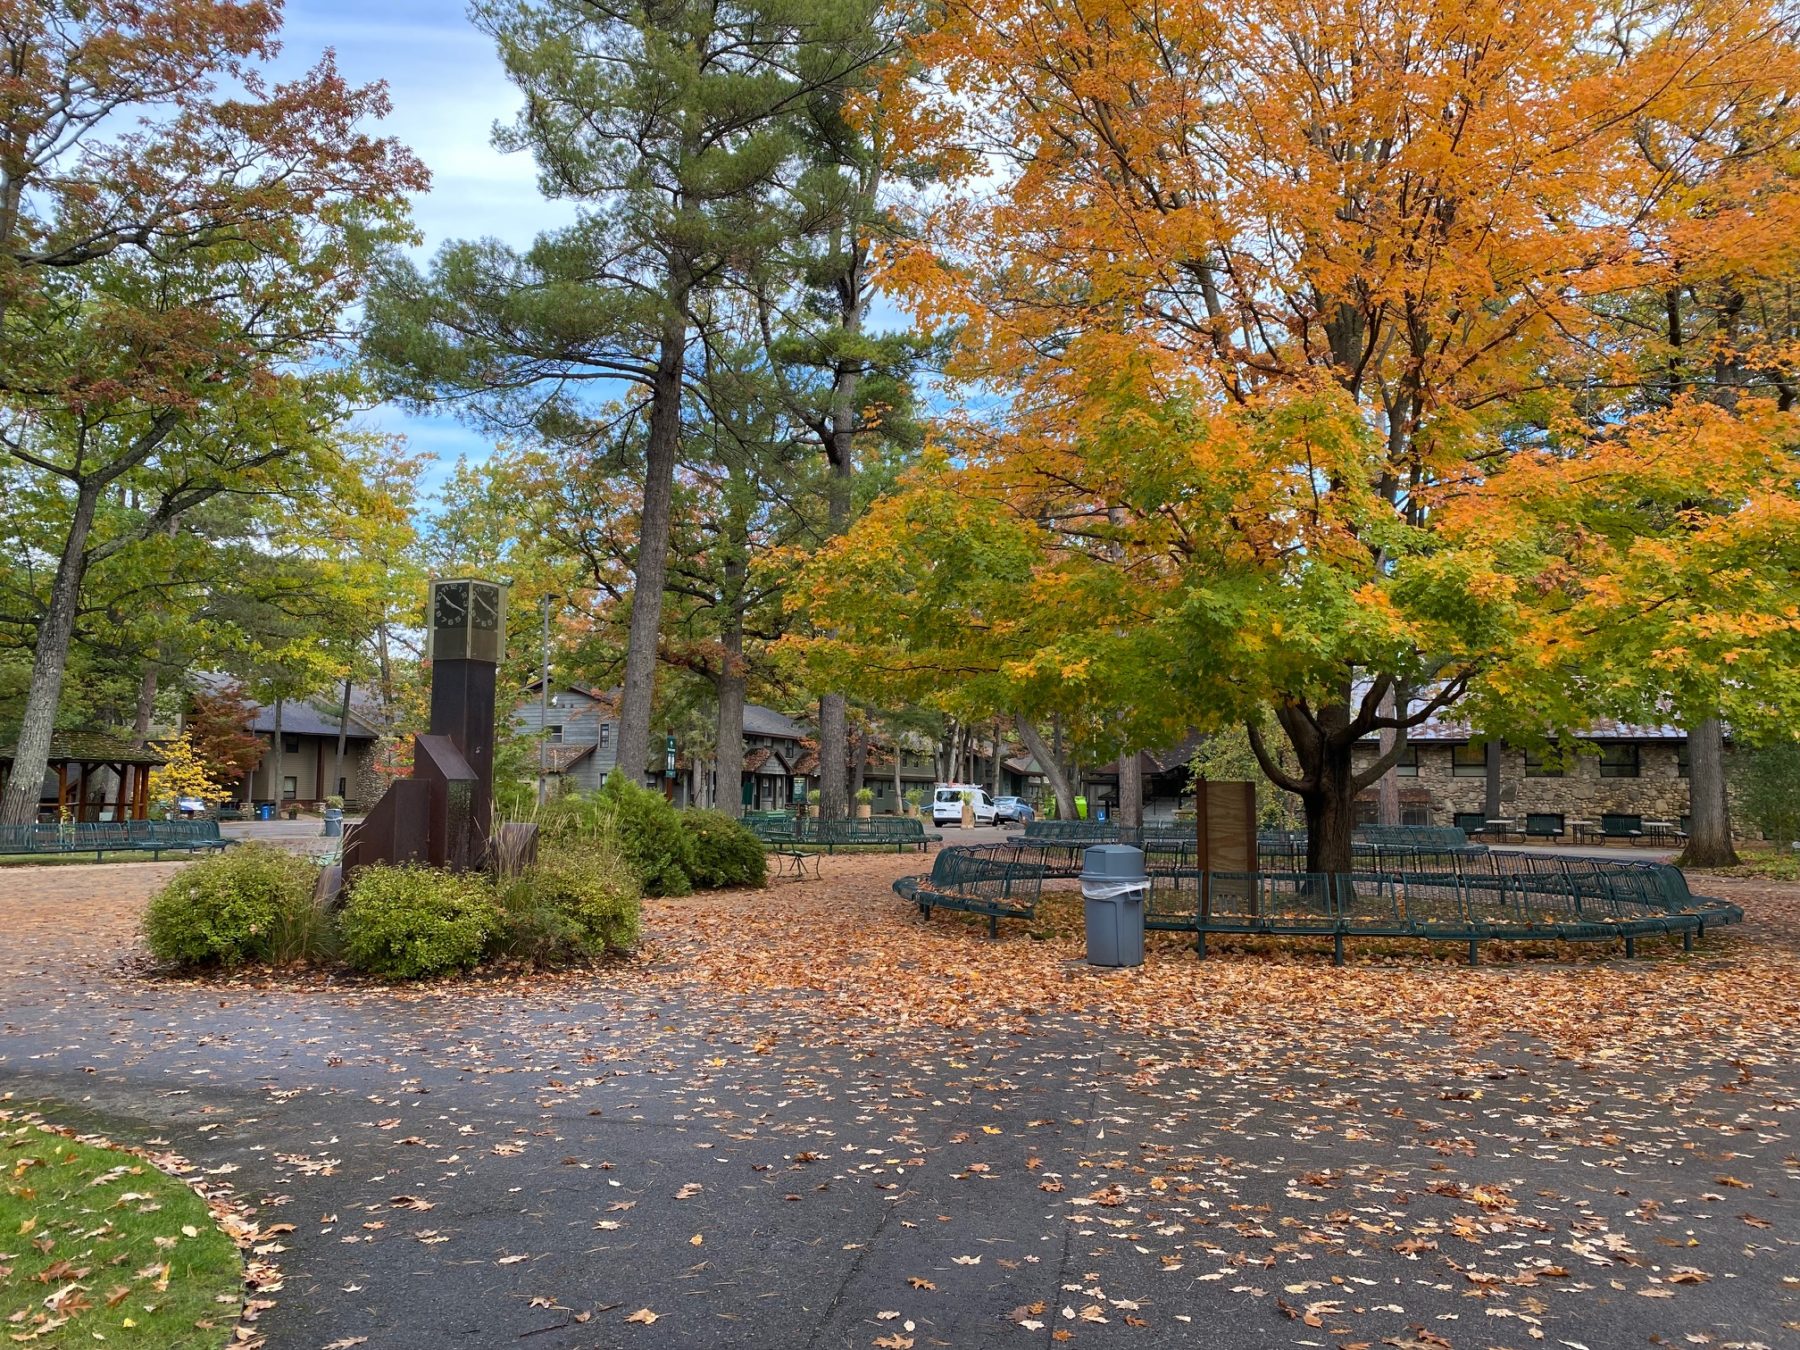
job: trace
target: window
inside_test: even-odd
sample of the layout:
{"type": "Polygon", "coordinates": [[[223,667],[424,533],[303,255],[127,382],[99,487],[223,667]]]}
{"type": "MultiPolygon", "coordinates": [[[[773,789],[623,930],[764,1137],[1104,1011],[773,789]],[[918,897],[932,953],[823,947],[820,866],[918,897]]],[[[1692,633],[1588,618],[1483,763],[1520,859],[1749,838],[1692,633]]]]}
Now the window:
{"type": "Polygon", "coordinates": [[[1563,776],[1563,769],[1557,744],[1553,742],[1545,749],[1540,751],[1528,748],[1525,752],[1525,776],[1535,778],[1559,778],[1563,776]]]}
{"type": "Polygon", "coordinates": [[[1378,802],[1359,799],[1354,803],[1355,809],[1355,818],[1354,822],[1357,826],[1378,824],[1378,802]]]}
{"type": "Polygon", "coordinates": [[[1416,744],[1410,743],[1401,749],[1393,768],[1395,775],[1401,777],[1419,777],[1419,750],[1416,744]]]}
{"type": "Polygon", "coordinates": [[[339,777],[337,781],[336,795],[343,797],[347,797],[347,780],[343,777],[339,777]]]}
{"type": "Polygon", "coordinates": [[[1401,811],[1401,825],[1422,827],[1430,825],[1430,814],[1429,807],[1424,805],[1403,805],[1401,811]]]}
{"type": "Polygon", "coordinates": [[[297,776],[285,776],[283,780],[282,797],[284,801],[297,799],[297,776]]]}
{"type": "Polygon", "coordinates": [[[1486,748],[1483,743],[1470,743],[1452,745],[1452,777],[1475,778],[1485,777],[1486,769],[1486,748]]]}
{"type": "Polygon", "coordinates": [[[550,724],[545,727],[546,739],[551,744],[563,744],[564,727],[560,724],[550,724]]]}
{"type": "Polygon", "coordinates": [[[612,724],[608,722],[603,722],[599,724],[598,735],[598,746],[603,749],[609,746],[612,728],[612,724]]]}
{"type": "Polygon", "coordinates": [[[1604,778],[1635,778],[1639,776],[1639,746],[1634,743],[1606,743],[1601,746],[1600,776],[1604,778]]]}
{"type": "Polygon", "coordinates": [[[1678,777],[1682,779],[1689,779],[1691,767],[1689,745],[1684,741],[1678,744],[1676,748],[1676,760],[1678,777]]]}
{"type": "Polygon", "coordinates": [[[298,734],[283,734],[283,753],[298,753],[300,749],[300,739],[298,734]]]}

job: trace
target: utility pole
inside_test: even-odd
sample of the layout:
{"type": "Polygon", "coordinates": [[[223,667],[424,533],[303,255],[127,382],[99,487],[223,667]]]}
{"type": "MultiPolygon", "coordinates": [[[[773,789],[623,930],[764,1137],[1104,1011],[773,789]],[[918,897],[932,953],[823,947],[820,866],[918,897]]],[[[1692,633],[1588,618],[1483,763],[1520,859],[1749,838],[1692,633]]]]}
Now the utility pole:
{"type": "Polygon", "coordinates": [[[541,805],[548,800],[548,713],[550,693],[550,622],[552,597],[546,596],[541,603],[542,613],[542,638],[540,696],[539,765],[538,800],[541,805]]]}

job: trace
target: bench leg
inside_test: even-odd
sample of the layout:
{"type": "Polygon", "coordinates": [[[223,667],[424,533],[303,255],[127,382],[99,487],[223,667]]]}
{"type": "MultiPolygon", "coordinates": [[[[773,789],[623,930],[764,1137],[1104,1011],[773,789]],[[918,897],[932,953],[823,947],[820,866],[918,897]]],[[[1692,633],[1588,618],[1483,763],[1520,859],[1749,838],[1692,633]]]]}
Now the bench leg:
{"type": "Polygon", "coordinates": [[[1690,928],[1683,930],[1683,950],[1686,952],[1692,952],[1694,948],[1694,930],[1690,928]]]}
{"type": "Polygon", "coordinates": [[[988,919],[988,935],[990,939],[997,939],[997,916],[990,915],[988,919]]]}
{"type": "Polygon", "coordinates": [[[1480,964],[1479,944],[1479,940],[1471,938],[1469,942],[1469,964],[1472,966],[1480,964]]]}
{"type": "Polygon", "coordinates": [[[1636,954],[1636,939],[1634,935],[1627,935],[1625,938],[1625,954],[1628,959],[1634,958],[1636,954]]]}
{"type": "Polygon", "coordinates": [[[1344,965],[1344,939],[1342,934],[1334,934],[1334,942],[1333,965],[1340,968],[1344,965]]]}
{"type": "Polygon", "coordinates": [[[1205,959],[1207,954],[1207,947],[1206,943],[1207,935],[1204,930],[1198,930],[1196,937],[1196,951],[1197,959],[1205,959]]]}

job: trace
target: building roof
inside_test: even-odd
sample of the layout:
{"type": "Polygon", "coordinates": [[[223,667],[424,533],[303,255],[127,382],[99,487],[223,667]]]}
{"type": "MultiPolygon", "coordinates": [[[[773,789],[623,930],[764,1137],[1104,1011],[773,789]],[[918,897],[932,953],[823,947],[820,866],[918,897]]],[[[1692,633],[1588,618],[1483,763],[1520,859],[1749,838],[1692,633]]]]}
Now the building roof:
{"type": "MultiPolygon", "coordinates": [[[[1608,718],[1595,718],[1587,726],[1572,733],[1575,739],[1590,741],[1685,742],[1688,734],[1683,729],[1668,725],[1630,723],[1608,718]]],[[[1478,737],[1468,722],[1452,717],[1434,716],[1421,725],[1408,731],[1407,737],[1410,742],[1467,743],[1478,737]]],[[[1373,734],[1367,740],[1377,739],[1373,734]]]]}
{"type": "Polygon", "coordinates": [[[747,703],[744,708],[744,734],[795,740],[803,739],[807,733],[799,723],[783,714],[762,705],[747,703]]]}
{"type": "MultiPolygon", "coordinates": [[[[108,732],[94,731],[72,731],[53,734],[48,759],[48,763],[163,765],[168,759],[154,748],[138,748],[125,739],[108,732]]],[[[0,763],[12,764],[16,757],[16,744],[0,747],[0,763]]]]}
{"type": "Polygon", "coordinates": [[[593,742],[588,744],[552,744],[544,747],[545,761],[548,772],[555,774],[567,773],[574,765],[595,751],[597,747],[593,742]]]}
{"type": "MultiPolygon", "coordinates": [[[[800,741],[808,735],[807,730],[798,722],[782,713],[760,704],[745,703],[743,713],[743,734],[800,741]]],[[[607,706],[610,714],[616,715],[619,689],[603,690],[578,683],[552,679],[552,690],[565,689],[607,706]]],[[[535,693],[543,681],[535,678],[526,685],[527,693],[535,693]]]]}
{"type": "Polygon", "coordinates": [[[780,754],[766,747],[759,747],[749,751],[745,756],[743,763],[743,771],[755,775],[766,775],[782,777],[788,776],[789,770],[787,763],[780,754]]]}
{"type": "MultiPolygon", "coordinates": [[[[306,735],[336,738],[339,733],[340,686],[338,696],[329,698],[283,700],[281,708],[281,728],[284,735],[306,735]]],[[[345,734],[345,739],[371,741],[379,738],[370,720],[373,716],[366,694],[352,686],[351,711],[345,734]]],[[[275,729],[275,709],[273,704],[263,705],[247,698],[256,711],[247,728],[254,732],[272,735],[275,729]]],[[[196,675],[196,684],[213,693],[241,683],[231,676],[214,672],[196,675]]]]}

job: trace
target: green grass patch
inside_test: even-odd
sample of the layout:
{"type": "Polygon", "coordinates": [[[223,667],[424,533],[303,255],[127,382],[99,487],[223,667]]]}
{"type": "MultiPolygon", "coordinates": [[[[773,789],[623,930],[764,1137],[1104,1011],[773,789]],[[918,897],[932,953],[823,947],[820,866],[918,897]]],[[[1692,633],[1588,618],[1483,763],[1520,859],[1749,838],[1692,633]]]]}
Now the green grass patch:
{"type": "Polygon", "coordinates": [[[23,1122],[0,1123],[0,1166],[5,1172],[0,1193],[0,1328],[11,1342],[44,1347],[104,1346],[132,1350],[216,1350],[227,1342],[240,1311],[243,1272],[234,1242],[217,1226],[205,1200],[185,1184],[132,1153],[80,1142],[23,1122]]]}

